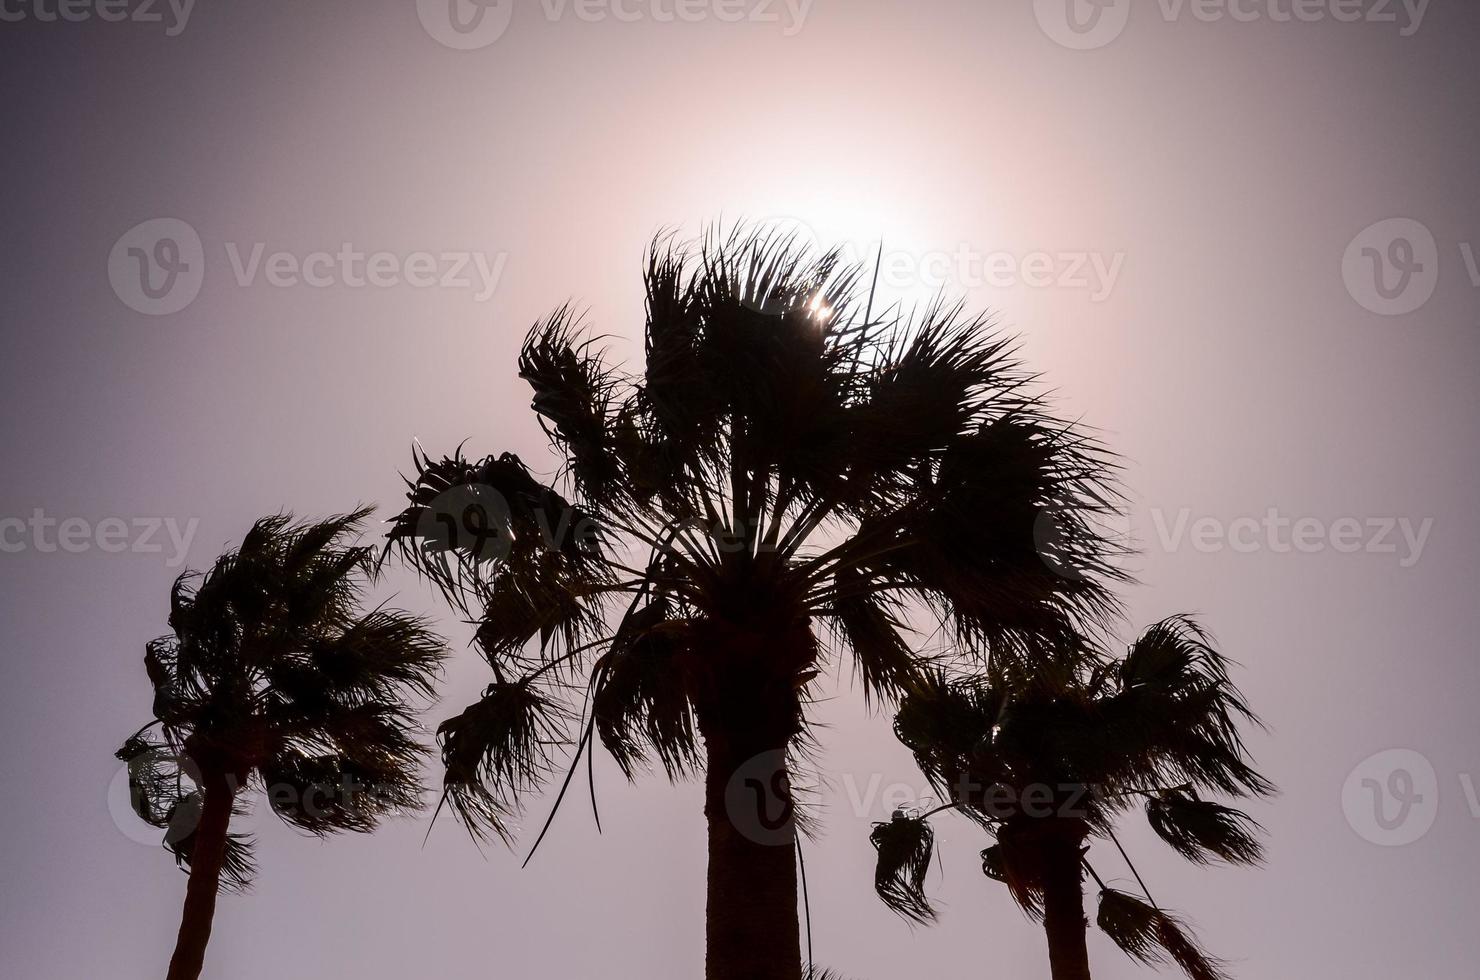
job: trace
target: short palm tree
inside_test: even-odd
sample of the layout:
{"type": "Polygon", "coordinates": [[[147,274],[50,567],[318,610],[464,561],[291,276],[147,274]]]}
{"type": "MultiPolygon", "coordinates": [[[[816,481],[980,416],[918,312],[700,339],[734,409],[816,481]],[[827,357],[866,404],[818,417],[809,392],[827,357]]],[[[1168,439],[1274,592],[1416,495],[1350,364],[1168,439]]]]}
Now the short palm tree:
{"type": "Polygon", "coordinates": [[[707,975],[713,980],[794,980],[802,974],[789,757],[809,731],[805,708],[811,683],[835,656],[849,658],[869,697],[890,699],[921,677],[924,660],[903,620],[914,614],[950,630],[962,655],[980,663],[1022,661],[1071,641],[1114,606],[1100,582],[1112,549],[1093,532],[1092,512],[1107,506],[1106,459],[1081,433],[1046,414],[1004,339],[959,309],[937,304],[915,319],[863,305],[862,273],[763,230],[708,235],[697,247],[657,240],[646,262],[645,365],[636,377],[609,366],[568,306],[531,329],[518,368],[534,391],[533,406],[563,464],[554,481],[541,483],[517,456],[417,458],[408,499],[388,541],[478,623],[477,642],[494,675],[482,699],[440,727],[446,802],[470,827],[507,836],[522,793],[555,765],[554,743],[575,746],[565,784],[598,738],[630,779],[655,759],[672,779],[703,769],[708,827],[707,975]],[[1037,529],[1051,509],[1057,523],[1056,549],[1083,574],[1059,575],[1039,554],[1037,529]],[[585,690],[584,710],[567,692],[585,690]]]}
{"type": "Polygon", "coordinates": [[[1116,817],[1139,800],[1155,833],[1193,862],[1258,863],[1262,854],[1258,826],[1245,814],[1201,797],[1203,790],[1237,797],[1270,793],[1273,787],[1249,765],[1239,730],[1240,723],[1258,723],[1228,676],[1226,661],[1194,622],[1178,616],[1145,630],[1122,658],[1066,658],[1022,680],[995,673],[956,681],[938,674],[902,698],[895,732],[947,803],[926,813],[898,811],[889,822],[876,824],[871,838],[878,851],[876,890],[890,907],[913,922],[929,921],[936,915],[923,889],[935,842],[929,819],[948,810],[968,816],[995,836],[996,843],[982,852],[983,872],[1007,885],[1014,899],[1046,929],[1053,980],[1086,980],[1089,976],[1082,881],[1087,871],[1100,886],[1098,925],[1127,953],[1146,964],[1176,963],[1194,980],[1214,980],[1225,975],[1176,918],[1155,904],[1132,866],[1143,897],[1106,887],[1087,859],[1089,839],[1109,840],[1124,857],[1113,830],[1116,817]]]}
{"type": "Polygon", "coordinates": [[[230,821],[252,787],[264,790],[270,807],[288,824],[315,834],[372,830],[383,815],[419,806],[418,759],[423,753],[406,695],[428,695],[445,653],[443,643],[421,620],[392,609],[360,609],[361,592],[376,564],[373,549],[346,544],[369,512],[364,510],[315,524],[296,525],[285,515],[257,521],[237,550],[224,555],[204,575],[183,574],[172,589],[168,634],[148,644],[144,663],[154,689],[153,722],[127,740],[117,755],[128,763],[133,804],[140,817],[166,831],[165,844],[189,873],[183,916],[167,980],[199,977],[211,929],[218,889],[246,886],[253,871],[247,839],[230,833],[230,821]]]}

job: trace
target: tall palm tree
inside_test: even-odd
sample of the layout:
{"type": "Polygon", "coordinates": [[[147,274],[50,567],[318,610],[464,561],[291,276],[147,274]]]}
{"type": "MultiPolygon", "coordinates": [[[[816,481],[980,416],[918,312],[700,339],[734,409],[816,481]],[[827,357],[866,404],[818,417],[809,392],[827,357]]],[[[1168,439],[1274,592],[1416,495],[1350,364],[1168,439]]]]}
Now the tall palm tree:
{"type": "Polygon", "coordinates": [[[899,811],[871,833],[878,855],[876,890],[889,907],[914,922],[936,917],[923,888],[935,844],[930,818],[950,810],[962,813],[994,835],[997,842],[982,852],[983,873],[1006,884],[1015,900],[1046,929],[1053,980],[1088,980],[1083,878],[1086,871],[1100,887],[1097,924],[1129,955],[1147,964],[1176,963],[1194,980],[1225,977],[1220,964],[1205,953],[1178,919],[1155,904],[1132,864],[1142,897],[1107,887],[1087,859],[1089,840],[1109,841],[1129,864],[1113,830],[1116,818],[1139,800],[1154,831],[1180,854],[1195,862],[1259,863],[1262,853],[1258,825],[1243,813],[1201,797],[1204,790],[1236,797],[1269,794],[1273,787],[1250,766],[1238,727],[1257,722],[1228,676],[1227,662],[1193,621],[1177,616],[1146,629],[1122,657],[1066,657],[1030,677],[1012,678],[995,671],[956,681],[937,674],[902,698],[895,731],[946,803],[926,813],[899,811]]]}
{"type": "Polygon", "coordinates": [[[165,830],[165,845],[189,872],[183,916],[167,980],[200,976],[219,888],[246,886],[253,872],[249,841],[229,830],[250,788],[264,790],[271,809],[292,826],[320,835],[342,830],[371,831],[382,816],[419,806],[418,761],[423,752],[406,695],[429,696],[446,649],[422,620],[392,609],[361,610],[362,591],[375,567],[374,549],[347,544],[369,512],[363,510],[315,524],[293,524],[287,515],[258,520],[235,551],[225,554],[203,575],[188,573],[177,579],[171,595],[170,634],[148,643],[144,662],[154,689],[153,722],[127,740],[117,754],[128,763],[133,806],[144,820],[165,830]]]}
{"type": "Polygon", "coordinates": [[[630,779],[656,760],[672,779],[703,769],[708,830],[707,975],[712,980],[794,980],[801,975],[793,801],[788,761],[810,730],[805,709],[813,681],[835,658],[848,656],[869,697],[889,700],[923,676],[918,638],[903,625],[909,615],[949,629],[964,657],[1017,662],[1070,641],[1114,607],[1098,577],[1110,574],[1110,546],[1093,532],[1093,512],[1108,505],[1107,459],[1086,437],[1044,411],[1006,340],[958,307],[935,304],[916,319],[863,304],[862,272],[761,229],[709,234],[695,246],[657,239],[645,261],[645,365],[637,377],[611,367],[568,305],[530,330],[517,366],[562,466],[552,482],[540,482],[517,456],[416,458],[406,507],[388,537],[392,546],[478,623],[477,642],[494,675],[482,698],[438,729],[445,766],[444,801],[471,828],[508,837],[521,793],[558,765],[552,744],[574,746],[565,785],[598,738],[630,779]],[[1052,509],[1059,558],[1084,574],[1059,575],[1042,560],[1033,532],[1052,509]],[[580,708],[563,694],[574,686],[587,700],[580,708]]]}

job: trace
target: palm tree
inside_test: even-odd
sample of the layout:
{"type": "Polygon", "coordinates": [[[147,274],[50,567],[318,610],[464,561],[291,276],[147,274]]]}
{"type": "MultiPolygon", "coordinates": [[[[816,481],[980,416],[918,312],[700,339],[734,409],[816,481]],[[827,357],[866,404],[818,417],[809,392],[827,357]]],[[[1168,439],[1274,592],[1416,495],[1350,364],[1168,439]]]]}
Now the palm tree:
{"type": "Polygon", "coordinates": [[[554,743],[572,746],[565,785],[598,738],[630,779],[656,761],[672,779],[703,769],[708,830],[707,975],[712,980],[793,980],[802,975],[797,906],[796,838],[789,758],[810,733],[805,708],[814,679],[838,657],[849,657],[868,697],[889,700],[921,677],[924,661],[904,620],[913,614],[952,631],[963,657],[1021,661],[1071,640],[1114,607],[1099,579],[1113,550],[1092,531],[1092,512],[1108,505],[1107,459],[1089,439],[1046,413],[1004,339],[957,307],[935,304],[916,319],[862,305],[861,269],[844,267],[836,254],[812,255],[764,229],[709,234],[695,247],[659,237],[645,261],[645,366],[639,377],[612,368],[569,305],[529,331],[517,366],[562,467],[546,484],[512,453],[475,460],[417,454],[406,507],[388,536],[392,546],[478,623],[477,642],[494,675],[481,700],[441,726],[445,802],[476,833],[509,836],[522,793],[557,766],[554,743]],[[1058,575],[1039,555],[1034,531],[1051,507],[1058,523],[1057,550],[1083,575],[1058,575]]]}
{"type": "Polygon", "coordinates": [[[253,874],[249,840],[228,830],[248,788],[264,789],[271,808],[288,824],[317,835],[343,830],[370,832],[383,816],[419,806],[418,760],[422,753],[406,694],[428,695],[445,653],[444,644],[423,621],[396,610],[359,608],[363,588],[374,571],[374,549],[346,544],[369,512],[364,510],[315,524],[293,524],[287,515],[258,520],[235,551],[222,555],[204,575],[182,574],[171,591],[170,634],[148,643],[144,662],[154,690],[153,722],[128,739],[117,754],[128,763],[133,806],[144,820],[165,830],[165,845],[189,874],[182,920],[167,980],[199,977],[219,888],[245,888],[253,874]]]}
{"type": "Polygon", "coordinates": [[[912,922],[927,922],[936,917],[923,888],[935,844],[930,818],[947,811],[961,812],[995,836],[996,842],[981,853],[984,874],[1006,884],[1017,903],[1046,929],[1053,980],[1086,980],[1089,976],[1082,881],[1085,871],[1100,885],[1098,924],[1127,954],[1147,964],[1176,963],[1194,980],[1224,978],[1222,966],[1204,952],[1178,919],[1155,904],[1132,864],[1142,897],[1107,887],[1088,860],[1088,840],[1109,840],[1129,864],[1113,830],[1116,817],[1140,800],[1154,832],[1190,861],[1257,864],[1262,856],[1258,825],[1245,814],[1201,797],[1204,790],[1236,797],[1269,794],[1273,788],[1249,763],[1239,731],[1240,722],[1258,723],[1227,674],[1228,663],[1194,621],[1177,616],[1146,629],[1122,657],[1067,657],[1029,677],[1012,678],[991,670],[984,676],[953,680],[938,673],[902,698],[895,731],[947,804],[927,812],[896,811],[892,820],[875,825],[871,838],[878,852],[875,888],[887,905],[912,922]]]}

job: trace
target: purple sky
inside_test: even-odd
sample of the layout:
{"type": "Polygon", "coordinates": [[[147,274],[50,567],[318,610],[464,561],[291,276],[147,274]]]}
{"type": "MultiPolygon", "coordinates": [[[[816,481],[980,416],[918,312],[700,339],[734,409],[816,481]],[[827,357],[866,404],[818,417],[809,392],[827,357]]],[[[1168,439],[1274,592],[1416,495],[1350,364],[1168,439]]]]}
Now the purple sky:
{"type": "MultiPolygon", "coordinates": [[[[109,804],[116,745],[149,717],[142,644],[163,631],[166,593],[180,561],[203,565],[263,513],[395,506],[413,437],[433,450],[514,451],[544,471],[553,467],[512,360],[528,324],[575,296],[621,358],[640,351],[639,258],[654,231],[722,218],[782,219],[869,256],[883,239],[889,295],[913,303],[944,286],[1022,334],[1024,355],[1073,413],[1124,454],[1141,586],[1127,592],[1133,623],[1196,610],[1243,667],[1237,678],[1270,727],[1251,747],[1284,794],[1252,810],[1272,831],[1266,870],[1193,869],[1131,819],[1124,839],[1160,902],[1186,912],[1241,977],[1274,980],[1474,976],[1474,906],[1480,901],[1479,520],[1476,515],[1480,276],[1480,8],[1464,0],[1399,3],[1334,3],[1246,0],[1235,7],[1148,0],[1073,34],[1058,2],[687,1],[627,0],[617,6],[521,0],[502,36],[448,34],[445,2],[159,3],[160,23],[48,20],[55,0],[3,0],[0,51],[6,150],[0,157],[1,592],[6,612],[0,690],[0,975],[28,980],[160,976],[174,937],[185,878],[109,804]],[[200,238],[205,279],[157,302],[129,284],[130,247],[182,222],[200,238]],[[1424,797],[1405,810],[1364,786],[1406,788],[1424,797]],[[66,551],[35,512],[71,526],[66,551]]],[[[577,795],[530,869],[497,848],[481,855],[450,819],[422,846],[426,817],[321,844],[257,816],[261,873],[253,894],[221,900],[205,975],[221,980],[467,976],[693,978],[702,963],[703,833],[698,787],[624,782],[611,763],[597,767],[604,836],[577,795]]],[[[979,835],[966,825],[942,824],[941,925],[913,932],[873,898],[868,822],[888,815],[890,787],[923,796],[922,780],[844,675],[824,706],[825,832],[807,851],[817,960],[859,978],[1047,976],[1042,936],[978,870],[979,835]]],[[[430,723],[475,697],[487,669],[461,652],[430,723]]],[[[418,582],[394,575],[399,604],[441,615],[460,652],[467,637],[418,582]]],[[[1147,976],[1092,932],[1097,977],[1147,976]]]]}

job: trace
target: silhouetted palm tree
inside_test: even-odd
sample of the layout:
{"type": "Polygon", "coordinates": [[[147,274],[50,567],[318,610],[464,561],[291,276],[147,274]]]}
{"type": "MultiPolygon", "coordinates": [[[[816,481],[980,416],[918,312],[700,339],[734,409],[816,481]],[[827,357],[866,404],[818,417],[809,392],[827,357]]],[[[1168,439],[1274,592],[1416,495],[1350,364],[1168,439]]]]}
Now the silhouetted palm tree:
{"type": "Polygon", "coordinates": [[[1243,813],[1201,798],[1200,790],[1236,796],[1269,794],[1271,785],[1250,767],[1238,728],[1241,722],[1258,723],[1227,674],[1227,662],[1193,621],[1178,616],[1150,627],[1120,659],[1067,657],[1029,677],[1009,678],[990,670],[985,677],[951,680],[938,673],[902,699],[895,730],[947,804],[927,813],[896,812],[890,822],[876,824],[871,838],[878,851],[876,890],[888,905],[910,921],[925,922],[936,916],[922,889],[935,844],[930,818],[949,809],[962,813],[994,834],[997,842],[982,852],[983,872],[1007,885],[1018,904],[1045,925],[1054,980],[1085,980],[1089,973],[1082,883],[1085,870],[1100,884],[1098,924],[1126,953],[1147,964],[1176,963],[1194,980],[1214,980],[1225,975],[1178,921],[1151,900],[1106,887],[1086,858],[1090,838],[1110,840],[1125,859],[1113,831],[1114,820],[1127,808],[1142,801],[1153,830],[1179,853],[1195,862],[1259,863],[1262,855],[1258,825],[1243,813]]]}
{"type": "Polygon", "coordinates": [[[1106,459],[1082,434],[1044,413],[1006,341],[956,307],[934,305],[916,320],[863,308],[859,268],[844,268],[835,254],[814,257],[763,231],[710,236],[694,249],[659,238],[646,260],[645,368],[639,377],[609,367],[569,306],[532,328],[518,370],[534,391],[533,406],[564,465],[553,484],[540,483],[516,456],[416,458],[417,472],[389,542],[478,622],[477,641],[495,676],[481,700],[439,728],[446,773],[444,799],[469,826],[507,835],[521,792],[551,769],[553,742],[576,746],[565,784],[598,737],[630,779],[654,757],[672,779],[703,767],[708,835],[707,964],[710,979],[794,980],[801,975],[789,755],[807,733],[808,686],[834,655],[848,656],[869,697],[891,699],[921,675],[918,641],[902,623],[912,614],[949,629],[963,656],[1006,664],[1070,642],[1114,607],[1099,578],[1111,549],[1092,531],[1091,512],[1107,506],[1106,459]],[[1040,556],[1034,530],[1052,510],[1059,558],[1084,574],[1057,575],[1040,556]],[[587,694],[580,711],[563,695],[573,678],[587,694]]]}
{"type": "Polygon", "coordinates": [[[247,839],[228,833],[231,819],[251,786],[266,790],[268,804],[288,824],[318,835],[341,830],[370,831],[383,815],[419,806],[418,760],[425,750],[414,738],[415,724],[405,699],[411,693],[427,696],[445,653],[443,642],[421,620],[395,610],[359,608],[362,590],[374,570],[373,549],[346,544],[369,511],[361,511],[316,524],[294,525],[286,515],[257,521],[236,551],[223,555],[204,575],[182,574],[171,593],[170,634],[149,643],[144,661],[154,689],[154,722],[128,739],[117,755],[128,762],[133,805],[143,819],[166,830],[165,845],[190,872],[181,924],[168,980],[199,977],[220,886],[245,887],[253,871],[247,839]]]}

